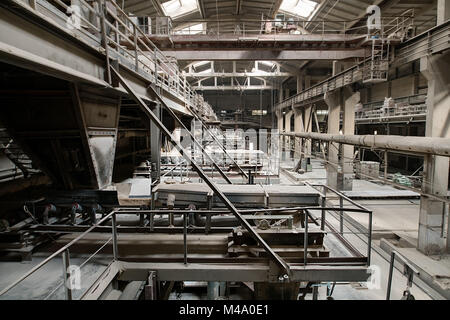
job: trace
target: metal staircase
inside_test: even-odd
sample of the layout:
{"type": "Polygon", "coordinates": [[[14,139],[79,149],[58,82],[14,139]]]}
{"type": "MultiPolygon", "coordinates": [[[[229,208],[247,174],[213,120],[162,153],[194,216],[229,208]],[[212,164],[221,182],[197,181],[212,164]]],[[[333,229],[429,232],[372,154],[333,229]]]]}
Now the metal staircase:
{"type": "Polygon", "coordinates": [[[0,179],[9,178],[18,178],[22,176],[26,178],[32,175],[40,172],[40,170],[34,167],[32,161],[25,153],[22,149],[14,140],[10,135],[5,128],[0,128],[0,152],[2,153],[16,166],[15,170],[17,174],[9,175],[0,179]],[[21,173],[17,172],[17,169],[19,169],[21,173]]]}

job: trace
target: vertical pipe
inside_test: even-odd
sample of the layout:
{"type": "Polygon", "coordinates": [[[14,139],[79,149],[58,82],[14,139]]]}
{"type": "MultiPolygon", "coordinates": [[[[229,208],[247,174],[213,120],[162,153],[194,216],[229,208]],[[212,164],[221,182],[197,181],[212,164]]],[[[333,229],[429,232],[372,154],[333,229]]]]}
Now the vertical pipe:
{"type": "Polygon", "coordinates": [[[72,300],[71,282],[69,270],[70,262],[70,256],[69,251],[67,248],[66,250],[62,252],[63,271],[63,275],[65,292],[65,296],[66,300],[72,300]]]}
{"type": "Polygon", "coordinates": [[[118,253],[117,234],[117,226],[116,217],[116,213],[114,212],[112,216],[112,229],[113,235],[112,233],[113,249],[113,254],[114,260],[118,260],[118,253]]]}
{"type": "Polygon", "coordinates": [[[393,269],[395,261],[395,251],[391,251],[391,256],[389,270],[388,283],[387,287],[386,300],[390,300],[391,288],[392,283],[393,269]]]}

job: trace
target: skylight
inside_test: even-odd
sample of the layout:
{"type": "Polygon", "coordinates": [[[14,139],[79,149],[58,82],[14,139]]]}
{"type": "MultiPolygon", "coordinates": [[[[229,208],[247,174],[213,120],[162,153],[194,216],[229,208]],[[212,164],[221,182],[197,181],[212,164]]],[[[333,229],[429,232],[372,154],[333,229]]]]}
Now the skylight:
{"type": "Polygon", "coordinates": [[[200,61],[195,63],[192,64],[192,65],[194,68],[198,68],[207,64],[209,64],[212,62],[210,61],[200,61]]]}
{"type": "Polygon", "coordinates": [[[193,12],[199,10],[197,0],[170,0],[170,1],[163,3],[162,2],[162,7],[166,15],[175,18],[185,14],[193,12]]]}
{"type": "Polygon", "coordinates": [[[317,5],[317,3],[313,1],[307,0],[283,0],[283,1],[280,7],[280,10],[285,12],[289,14],[295,15],[303,17],[309,17],[314,10],[317,5]]]}
{"type": "Polygon", "coordinates": [[[203,74],[208,74],[212,72],[212,68],[207,69],[196,73],[203,74]]]}
{"type": "Polygon", "coordinates": [[[205,29],[205,24],[203,23],[199,23],[201,24],[190,25],[192,26],[187,27],[177,30],[175,30],[175,34],[200,34],[204,33],[205,29]]]}

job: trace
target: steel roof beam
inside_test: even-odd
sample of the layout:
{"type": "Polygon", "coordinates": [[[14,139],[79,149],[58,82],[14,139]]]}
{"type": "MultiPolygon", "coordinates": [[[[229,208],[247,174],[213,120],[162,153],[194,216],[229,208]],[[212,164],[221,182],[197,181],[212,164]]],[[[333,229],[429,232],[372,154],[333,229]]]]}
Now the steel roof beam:
{"type": "Polygon", "coordinates": [[[181,50],[177,51],[169,50],[163,50],[167,56],[173,57],[180,61],[201,61],[205,60],[212,61],[261,60],[281,61],[292,60],[298,61],[301,60],[341,60],[355,58],[364,58],[366,49],[342,50],[294,50],[274,51],[273,48],[267,48],[267,50],[231,50],[227,51],[223,50],[181,50]]]}

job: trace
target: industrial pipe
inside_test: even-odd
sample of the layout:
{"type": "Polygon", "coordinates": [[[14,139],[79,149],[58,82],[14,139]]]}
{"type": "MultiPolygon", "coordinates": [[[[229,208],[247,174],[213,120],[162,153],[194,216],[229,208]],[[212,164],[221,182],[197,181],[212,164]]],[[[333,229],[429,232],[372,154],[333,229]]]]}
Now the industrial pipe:
{"type": "Polygon", "coordinates": [[[410,152],[424,154],[430,154],[450,157],[450,138],[428,137],[405,136],[389,135],[351,135],[331,134],[308,132],[304,132],[302,133],[280,133],[280,135],[304,138],[359,146],[363,146],[373,148],[392,150],[410,152]]]}

